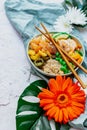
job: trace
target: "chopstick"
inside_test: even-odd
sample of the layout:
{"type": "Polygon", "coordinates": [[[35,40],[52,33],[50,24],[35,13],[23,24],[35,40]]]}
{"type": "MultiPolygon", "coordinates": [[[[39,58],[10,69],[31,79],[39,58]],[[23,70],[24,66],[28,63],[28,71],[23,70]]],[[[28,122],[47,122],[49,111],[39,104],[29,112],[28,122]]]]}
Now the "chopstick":
{"type": "Polygon", "coordinates": [[[83,87],[81,88],[86,88],[86,87],[83,82],[75,71],[72,67],[64,54],[61,50],[60,48],[56,43],[48,31],[45,26],[41,23],[41,25],[45,31],[46,33],[46,34],[39,29],[39,28],[35,26],[35,28],[39,31],[47,38],[53,43],[61,55],[62,57],[65,61],[72,72],[81,85],[83,87]]]}
{"type": "MultiPolygon", "coordinates": [[[[57,47],[58,45],[58,49],[59,47],[63,53],[76,65],[77,66],[84,72],[87,74],[87,69],[86,69],[75,60],[71,57],[69,56],[67,52],[62,49],[62,47],[61,47],[57,44],[55,43],[57,47]]],[[[47,33],[42,32],[39,28],[35,26],[36,29],[40,32],[49,40],[51,39],[45,34],[47,33]]],[[[41,24],[42,26],[44,25],[42,24],[41,24]]]]}

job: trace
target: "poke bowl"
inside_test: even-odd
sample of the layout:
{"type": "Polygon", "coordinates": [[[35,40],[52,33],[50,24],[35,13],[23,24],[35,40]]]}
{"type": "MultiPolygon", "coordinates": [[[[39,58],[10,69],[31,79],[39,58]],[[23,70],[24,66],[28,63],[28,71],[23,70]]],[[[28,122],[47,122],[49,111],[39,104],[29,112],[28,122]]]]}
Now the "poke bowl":
{"type": "MultiPolygon", "coordinates": [[[[55,46],[51,41],[41,34],[36,36],[29,41],[27,48],[27,55],[29,60],[32,67],[41,74],[45,75],[46,76],[53,77],[58,75],[67,76],[72,74],[71,70],[70,70],[55,46]]],[[[65,32],[50,32],[50,34],[55,41],[63,50],[67,52],[69,56],[75,60],[80,64],[82,64],[84,60],[85,54],[85,50],[83,44],[74,36],[65,32]]],[[[72,61],[68,57],[68,60],[71,65],[75,70],[75,71],[79,68],[75,66],[72,61]]]]}

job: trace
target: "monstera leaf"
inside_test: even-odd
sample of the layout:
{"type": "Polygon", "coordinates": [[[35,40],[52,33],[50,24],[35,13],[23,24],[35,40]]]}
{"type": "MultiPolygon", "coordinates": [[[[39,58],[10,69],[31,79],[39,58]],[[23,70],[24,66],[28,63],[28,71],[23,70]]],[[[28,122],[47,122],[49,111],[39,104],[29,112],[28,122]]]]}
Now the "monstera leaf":
{"type": "Polygon", "coordinates": [[[87,117],[86,119],[83,123],[84,127],[86,127],[87,129],[87,117]]]}
{"type": "MultiPolygon", "coordinates": [[[[78,8],[82,8],[84,2],[81,3],[80,0],[65,0],[65,4],[66,4],[73,7],[73,6],[78,8]]],[[[86,0],[82,0],[84,1],[86,0]]]]}
{"type": "Polygon", "coordinates": [[[47,83],[46,82],[42,80],[37,80],[39,81],[36,81],[30,84],[24,91],[20,97],[18,101],[18,105],[16,115],[16,130],[69,130],[70,126],[68,124],[66,125],[61,125],[57,123],[56,124],[53,120],[49,121],[44,115],[44,111],[39,106],[39,98],[37,98],[37,96],[41,90],[42,88],[46,88],[47,87],[47,83]]]}
{"type": "Polygon", "coordinates": [[[68,7],[66,6],[76,7],[81,9],[86,15],[87,17],[87,0],[81,0],[83,1],[79,0],[65,0],[63,4],[66,9],[68,7]]]}

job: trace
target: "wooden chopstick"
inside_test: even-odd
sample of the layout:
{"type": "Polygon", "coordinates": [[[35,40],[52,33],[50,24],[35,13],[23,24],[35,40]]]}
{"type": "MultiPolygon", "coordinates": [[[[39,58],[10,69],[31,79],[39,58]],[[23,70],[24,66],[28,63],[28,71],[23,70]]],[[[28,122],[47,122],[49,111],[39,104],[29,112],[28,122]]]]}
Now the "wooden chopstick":
{"type": "Polygon", "coordinates": [[[41,22],[41,26],[42,26],[46,33],[46,34],[43,32],[37,27],[35,28],[38,30],[47,38],[54,44],[61,55],[62,57],[65,61],[72,72],[81,85],[83,88],[87,88],[86,87],[80,78],[75,71],[71,66],[65,55],[63,53],[59,47],[60,46],[57,46],[56,42],[54,40],[51,36],[50,34],[42,23],[41,22]],[[48,35],[48,36],[47,37],[47,35],[48,35]]]}
{"type": "MultiPolygon", "coordinates": [[[[58,46],[65,55],[78,67],[84,72],[87,74],[87,69],[86,69],[75,60],[71,57],[69,56],[67,52],[62,49],[62,47],[60,47],[57,43],[56,46],[58,46]]],[[[39,28],[35,26],[36,29],[40,32],[49,40],[50,40],[48,36],[47,37],[46,33],[42,32],[39,28]]],[[[42,23],[41,25],[43,26],[42,23]]]]}

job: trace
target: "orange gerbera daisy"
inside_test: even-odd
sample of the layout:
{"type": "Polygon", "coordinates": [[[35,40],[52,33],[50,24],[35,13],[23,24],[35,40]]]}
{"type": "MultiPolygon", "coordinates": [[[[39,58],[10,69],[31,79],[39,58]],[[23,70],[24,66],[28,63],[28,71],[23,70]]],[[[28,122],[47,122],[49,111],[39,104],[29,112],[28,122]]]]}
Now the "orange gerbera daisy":
{"type": "Polygon", "coordinates": [[[78,117],[79,115],[80,117],[80,114],[84,112],[85,106],[86,97],[84,91],[80,89],[80,85],[79,87],[78,83],[73,83],[72,79],[68,77],[68,78],[63,77],[61,76],[57,76],[55,81],[55,79],[53,79],[53,78],[49,80],[48,85],[49,87],[49,91],[48,89],[44,89],[43,87],[42,92],[40,92],[38,96],[40,99],[40,107],[42,107],[45,111],[45,115],[48,116],[48,119],[53,119],[57,122],[66,124],[67,122],[72,120],[78,117]]]}

